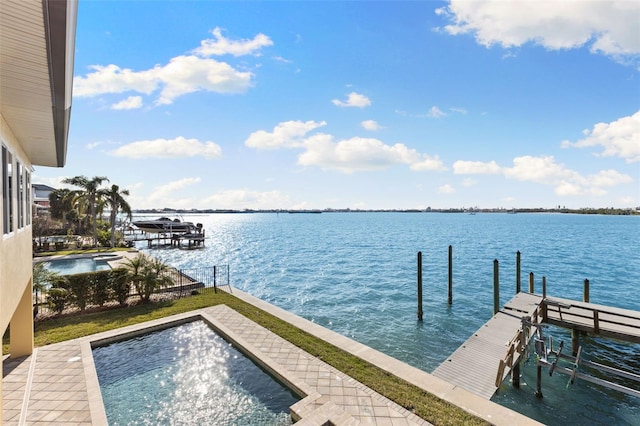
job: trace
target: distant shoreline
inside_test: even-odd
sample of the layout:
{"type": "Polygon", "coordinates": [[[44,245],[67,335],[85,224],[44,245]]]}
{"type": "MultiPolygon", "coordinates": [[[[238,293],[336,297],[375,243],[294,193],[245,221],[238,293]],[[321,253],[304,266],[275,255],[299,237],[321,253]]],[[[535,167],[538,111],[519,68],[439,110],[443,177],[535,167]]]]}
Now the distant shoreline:
{"type": "Polygon", "coordinates": [[[131,212],[138,214],[156,214],[160,215],[173,214],[220,214],[265,213],[302,213],[307,214],[330,213],[387,213],[391,212],[404,213],[456,213],[465,214],[488,213],[544,213],[606,215],[640,215],[640,208],[633,209],[609,208],[554,209],[534,208],[527,208],[505,209],[501,208],[489,209],[468,209],[460,208],[438,209],[350,209],[262,209],[244,209],[240,210],[234,209],[176,209],[164,208],[162,209],[135,209],[131,212]]]}

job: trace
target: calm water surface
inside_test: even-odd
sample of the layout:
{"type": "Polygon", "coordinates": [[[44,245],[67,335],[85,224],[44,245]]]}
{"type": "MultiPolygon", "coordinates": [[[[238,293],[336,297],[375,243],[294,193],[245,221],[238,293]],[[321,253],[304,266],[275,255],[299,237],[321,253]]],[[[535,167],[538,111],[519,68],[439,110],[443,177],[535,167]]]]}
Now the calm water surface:
{"type": "MultiPolygon", "coordinates": [[[[251,294],[426,371],[431,372],[493,314],[493,262],[499,260],[501,304],[515,295],[515,252],[521,251],[521,277],[523,289],[528,289],[528,272],[534,272],[536,292],[541,292],[541,279],[545,275],[548,295],[581,300],[584,278],[590,279],[590,301],[640,311],[640,217],[543,214],[347,213],[298,214],[221,214],[184,216],[184,220],[203,223],[207,237],[204,250],[152,249],[153,255],[178,268],[230,264],[232,285],[251,294]],[[416,260],[418,251],[423,252],[424,322],[416,321],[416,260]],[[448,246],[453,246],[453,305],[447,305],[448,246]]],[[[495,397],[495,401],[549,424],[640,424],[640,400],[586,383],[566,387],[566,376],[543,377],[543,400],[532,397],[535,390],[535,367],[532,362],[524,370],[524,385],[518,392],[505,385],[495,397]]],[[[583,357],[600,362],[608,361],[640,373],[640,346],[588,338],[584,343],[583,357]]],[[[548,330],[558,341],[571,339],[561,330],[548,330]]]]}

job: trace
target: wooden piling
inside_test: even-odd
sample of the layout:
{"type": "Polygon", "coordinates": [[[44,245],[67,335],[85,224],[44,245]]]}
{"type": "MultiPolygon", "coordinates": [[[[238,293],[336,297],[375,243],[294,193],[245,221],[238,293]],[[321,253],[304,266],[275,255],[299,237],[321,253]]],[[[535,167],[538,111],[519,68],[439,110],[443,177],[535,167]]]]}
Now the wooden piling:
{"type": "Polygon", "coordinates": [[[580,345],[580,331],[575,328],[571,330],[572,355],[575,357],[577,355],[580,345]]]}
{"type": "Polygon", "coordinates": [[[546,278],[544,275],[542,278],[542,290],[543,298],[546,298],[546,278]]]}
{"type": "Polygon", "coordinates": [[[589,293],[589,280],[587,279],[584,280],[583,298],[583,302],[589,303],[590,294],[589,293]]]}
{"type": "Polygon", "coordinates": [[[494,262],[494,294],[493,313],[494,315],[499,312],[500,308],[499,303],[499,263],[497,259],[495,259],[494,262]]]}
{"type": "Polygon", "coordinates": [[[517,251],[516,256],[516,294],[520,293],[521,289],[521,255],[520,251],[517,251]]]}
{"type": "Polygon", "coordinates": [[[533,294],[534,292],[534,274],[535,273],[531,272],[529,274],[529,293],[533,294]]]}
{"type": "Polygon", "coordinates": [[[538,398],[543,398],[542,389],[542,365],[538,364],[536,368],[537,382],[535,396],[538,398]]]}
{"type": "Polygon", "coordinates": [[[452,299],[453,279],[453,262],[452,247],[453,246],[449,245],[448,252],[448,304],[451,305],[452,303],[452,299]]]}
{"type": "Polygon", "coordinates": [[[520,364],[518,361],[513,367],[511,373],[512,380],[512,384],[516,389],[520,388],[520,364]]]}
{"type": "Polygon", "coordinates": [[[418,290],[418,307],[417,316],[419,321],[423,320],[422,292],[422,253],[419,251],[417,255],[417,276],[418,284],[417,282],[418,290]]]}

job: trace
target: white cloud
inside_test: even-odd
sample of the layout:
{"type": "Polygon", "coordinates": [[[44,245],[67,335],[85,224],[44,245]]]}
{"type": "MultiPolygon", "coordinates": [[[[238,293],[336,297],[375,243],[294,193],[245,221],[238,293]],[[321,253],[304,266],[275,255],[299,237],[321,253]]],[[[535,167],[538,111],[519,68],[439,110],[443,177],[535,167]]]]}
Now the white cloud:
{"type": "Polygon", "coordinates": [[[570,180],[585,184],[585,180],[576,172],[565,168],[563,165],[556,163],[553,156],[545,156],[539,157],[525,156],[514,158],[513,163],[513,167],[503,169],[505,176],[517,180],[535,182],[543,184],[556,184],[564,180],[570,180]]]}
{"type": "Polygon", "coordinates": [[[451,23],[443,28],[448,33],[454,35],[472,33],[479,44],[489,47],[497,43],[505,48],[516,47],[532,42],[551,50],[577,48],[588,45],[591,52],[604,54],[621,61],[630,60],[640,54],[640,38],[638,20],[640,9],[640,1],[608,1],[524,0],[508,3],[503,0],[470,1],[464,0],[451,0],[448,6],[436,9],[436,14],[446,17],[451,23]]]}
{"type": "Polygon", "coordinates": [[[640,110],[631,116],[623,117],[610,123],[599,123],[595,124],[592,130],[584,130],[586,137],[574,143],[567,141],[562,142],[562,147],[575,147],[580,148],[601,146],[603,150],[599,155],[606,157],[613,156],[624,158],[627,163],[640,162],[640,110]]]}
{"type": "Polygon", "coordinates": [[[91,150],[103,144],[104,143],[99,141],[97,142],[88,143],[84,146],[88,149],[91,150]]]}
{"type": "Polygon", "coordinates": [[[119,110],[125,110],[141,108],[143,103],[142,101],[142,97],[138,96],[129,96],[128,98],[117,103],[112,105],[110,109],[119,110]]]}
{"type": "Polygon", "coordinates": [[[554,156],[523,156],[514,158],[512,167],[501,167],[494,161],[488,162],[456,161],[453,166],[455,174],[468,174],[489,175],[502,174],[507,178],[527,182],[531,182],[554,187],[555,194],[562,195],[580,195],[587,194],[600,196],[606,194],[605,188],[634,182],[632,177],[613,170],[605,170],[592,175],[585,176],[556,162],[554,156]]]}
{"type": "Polygon", "coordinates": [[[169,207],[169,202],[172,207],[179,208],[188,206],[191,200],[185,199],[175,199],[176,194],[180,194],[187,188],[200,182],[201,178],[198,177],[194,178],[185,178],[155,187],[150,195],[146,199],[142,204],[152,207],[169,207]]]}
{"type": "Polygon", "coordinates": [[[315,166],[325,169],[338,170],[345,173],[352,173],[358,171],[382,170],[397,164],[405,164],[415,171],[433,170],[438,171],[446,170],[439,158],[420,153],[401,144],[387,145],[377,139],[356,137],[343,140],[335,141],[333,136],[329,134],[319,133],[312,135],[307,134],[313,130],[326,125],[326,122],[306,121],[290,121],[277,124],[272,133],[262,130],[252,133],[246,141],[245,145],[259,149],[297,148],[305,150],[298,158],[298,164],[305,166],[315,166]]]}
{"type": "Polygon", "coordinates": [[[370,99],[364,95],[354,92],[349,93],[346,101],[341,101],[337,99],[332,100],[333,104],[340,107],[357,107],[361,108],[372,105],[370,99]]]}
{"type": "Polygon", "coordinates": [[[152,69],[138,72],[121,68],[116,65],[101,66],[97,65],[89,67],[95,71],[83,77],[74,77],[74,96],[81,97],[91,97],[111,93],[120,93],[131,91],[149,95],[160,88],[160,94],[156,101],[157,104],[171,104],[176,97],[201,90],[227,94],[244,92],[251,86],[253,76],[252,72],[239,72],[226,63],[216,61],[212,59],[204,59],[193,56],[180,56],[173,58],[164,66],[157,66],[152,69]]]}
{"type": "Polygon", "coordinates": [[[634,182],[630,176],[622,174],[615,170],[604,170],[594,175],[591,175],[587,178],[591,185],[598,187],[612,187],[621,184],[634,182]]]}
{"type": "Polygon", "coordinates": [[[247,189],[233,189],[219,192],[207,197],[203,201],[203,205],[212,206],[219,209],[268,209],[293,208],[291,199],[286,195],[276,190],[263,192],[249,190],[247,189]]]}
{"type": "Polygon", "coordinates": [[[169,159],[185,157],[192,157],[196,156],[208,159],[214,159],[222,156],[220,146],[213,142],[201,142],[196,139],[187,139],[181,136],[174,139],[161,139],[137,141],[122,146],[111,152],[114,156],[126,157],[135,159],[146,158],[154,158],[169,159]]]}
{"type": "Polygon", "coordinates": [[[376,131],[381,129],[384,128],[378,124],[375,120],[365,120],[361,122],[361,126],[366,130],[372,131],[376,131]]]}
{"type": "Polygon", "coordinates": [[[294,61],[285,58],[281,56],[275,56],[272,58],[276,61],[284,63],[291,63],[294,61]]]}
{"type": "MultiPolygon", "coordinates": [[[[194,50],[195,54],[182,55],[171,58],[167,64],[155,66],[146,70],[136,71],[113,64],[106,65],[93,65],[89,67],[90,72],[83,76],[74,76],[73,87],[75,97],[92,97],[104,94],[132,92],[150,95],[159,90],[155,104],[171,104],[175,98],[192,92],[203,91],[225,94],[245,93],[252,85],[254,74],[248,71],[240,71],[227,63],[208,58],[209,55],[231,54],[235,56],[253,54],[262,47],[272,45],[272,41],[261,33],[251,40],[234,41],[224,38],[217,27],[214,31],[217,40],[203,40],[199,49],[194,50]]],[[[130,97],[128,102],[121,102],[112,106],[115,110],[136,107],[136,101],[142,103],[142,99],[137,100],[136,97],[130,97]]]]}
{"type": "Polygon", "coordinates": [[[462,183],[464,187],[471,187],[477,185],[478,181],[470,178],[465,178],[462,183]]]}
{"type": "Polygon", "coordinates": [[[75,76],[73,82],[73,95],[77,97],[90,97],[106,93],[120,93],[128,91],[133,91],[149,95],[156,90],[160,82],[156,75],[157,68],[144,71],[135,72],[130,69],[120,67],[113,64],[105,66],[97,65],[93,65],[88,68],[94,71],[88,74],[84,77],[75,76]]]}
{"type": "Polygon", "coordinates": [[[305,143],[306,151],[299,156],[298,163],[305,166],[316,166],[326,169],[332,169],[347,173],[352,173],[358,171],[370,171],[386,169],[397,164],[407,164],[414,170],[443,170],[442,164],[438,159],[434,159],[421,155],[417,151],[408,148],[403,144],[387,145],[376,139],[356,137],[335,142],[332,135],[319,134],[309,138],[305,143]]]}
{"type": "Polygon", "coordinates": [[[469,161],[459,160],[453,163],[454,174],[498,174],[502,173],[501,167],[494,161],[486,163],[485,162],[469,161]]]}
{"type": "Polygon", "coordinates": [[[237,57],[247,55],[254,54],[262,48],[273,45],[273,41],[267,36],[261,33],[256,35],[253,39],[231,40],[224,37],[220,28],[216,27],[211,31],[215,39],[210,39],[202,40],[199,48],[194,49],[193,53],[204,57],[225,55],[230,54],[237,57]]]}
{"type": "Polygon", "coordinates": [[[304,138],[307,133],[317,128],[325,126],[327,122],[323,122],[308,121],[304,122],[300,121],[289,121],[280,123],[274,127],[272,132],[261,130],[252,133],[245,142],[245,145],[253,148],[262,149],[296,148],[304,146],[304,138]]]}
{"type": "Polygon", "coordinates": [[[438,189],[438,193],[445,194],[451,194],[456,192],[455,188],[449,184],[447,184],[440,186],[438,189]]]}
{"type": "Polygon", "coordinates": [[[446,113],[445,113],[436,106],[432,106],[429,110],[427,114],[428,117],[434,118],[438,118],[446,116],[446,113]]]}
{"type": "Polygon", "coordinates": [[[458,107],[451,107],[450,110],[451,111],[455,113],[459,113],[460,114],[465,115],[469,112],[466,109],[458,107]]]}
{"type": "Polygon", "coordinates": [[[176,97],[201,90],[206,91],[227,94],[243,93],[251,86],[253,74],[249,72],[241,72],[236,70],[228,64],[210,59],[204,59],[193,56],[179,56],[171,59],[170,63],[157,70],[158,79],[163,83],[163,88],[157,101],[160,104],[171,104],[176,97]]]}

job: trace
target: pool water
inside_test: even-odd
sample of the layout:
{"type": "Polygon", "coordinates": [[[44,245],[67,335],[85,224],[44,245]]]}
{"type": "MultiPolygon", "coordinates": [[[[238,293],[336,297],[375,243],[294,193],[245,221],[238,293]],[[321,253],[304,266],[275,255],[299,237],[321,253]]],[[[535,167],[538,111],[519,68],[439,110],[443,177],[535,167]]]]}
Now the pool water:
{"type": "Polygon", "coordinates": [[[76,258],[74,259],[67,259],[48,261],[45,264],[46,269],[57,273],[60,275],[68,275],[112,269],[106,261],[96,260],[92,258],[76,258]]]}
{"type": "Polygon", "coordinates": [[[297,396],[216,333],[204,321],[196,321],[93,349],[93,355],[109,425],[130,425],[134,424],[157,425],[292,425],[289,407],[299,400],[297,396]]]}

